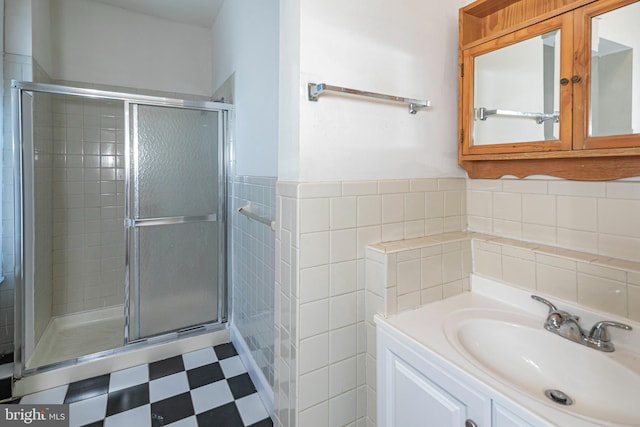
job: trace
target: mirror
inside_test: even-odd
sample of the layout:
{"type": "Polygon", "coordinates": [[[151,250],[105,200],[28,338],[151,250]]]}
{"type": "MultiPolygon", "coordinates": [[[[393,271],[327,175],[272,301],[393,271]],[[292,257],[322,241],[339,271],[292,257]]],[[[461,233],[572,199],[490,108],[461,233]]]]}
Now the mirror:
{"type": "Polygon", "coordinates": [[[592,18],[591,27],[591,73],[589,136],[602,136],[640,133],[640,26],[640,3],[637,2],[592,18]]]}
{"type": "Polygon", "coordinates": [[[560,60],[560,28],[475,57],[474,66],[473,104],[474,108],[473,133],[473,146],[510,143],[539,141],[559,141],[559,102],[560,60]]]}

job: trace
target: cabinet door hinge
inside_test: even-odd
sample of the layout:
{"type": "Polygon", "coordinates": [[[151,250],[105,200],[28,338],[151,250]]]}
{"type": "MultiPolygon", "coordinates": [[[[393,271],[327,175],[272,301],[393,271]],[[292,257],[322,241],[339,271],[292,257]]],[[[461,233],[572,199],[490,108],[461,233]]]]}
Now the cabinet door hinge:
{"type": "Polygon", "coordinates": [[[464,63],[461,63],[460,65],[460,69],[461,77],[464,77],[464,63]]]}
{"type": "Polygon", "coordinates": [[[462,146],[464,139],[464,129],[460,129],[460,143],[462,146]]]}

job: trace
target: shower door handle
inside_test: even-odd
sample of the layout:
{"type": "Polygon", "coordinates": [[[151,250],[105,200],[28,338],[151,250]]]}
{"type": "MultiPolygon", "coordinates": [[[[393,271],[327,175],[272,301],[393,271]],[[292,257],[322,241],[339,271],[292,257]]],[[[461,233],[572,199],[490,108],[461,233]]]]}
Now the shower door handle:
{"type": "Polygon", "coordinates": [[[163,225],[188,223],[197,222],[213,222],[217,221],[217,214],[208,214],[210,215],[188,216],[166,217],[137,219],[129,219],[125,220],[125,226],[129,228],[163,225]]]}

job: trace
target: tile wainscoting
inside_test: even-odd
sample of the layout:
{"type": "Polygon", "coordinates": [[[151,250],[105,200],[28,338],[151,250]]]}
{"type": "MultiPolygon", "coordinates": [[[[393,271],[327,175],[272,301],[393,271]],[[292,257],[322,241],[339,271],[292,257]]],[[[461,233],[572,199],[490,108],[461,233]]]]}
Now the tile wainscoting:
{"type": "Polygon", "coordinates": [[[366,247],[372,244],[462,231],[466,224],[466,184],[463,178],[312,183],[278,182],[277,189],[276,273],[274,421],[277,426],[359,426],[374,425],[375,415],[367,421],[367,405],[375,410],[375,396],[366,385],[374,365],[367,359],[368,335],[372,331],[366,327],[365,293],[366,247]]]}
{"type": "MultiPolygon", "coordinates": [[[[478,181],[445,178],[441,179],[317,183],[277,183],[277,202],[275,318],[274,421],[276,426],[376,426],[375,334],[374,314],[389,315],[469,290],[468,274],[473,272],[561,299],[573,301],[606,312],[636,320],[640,319],[640,265],[625,248],[608,252],[604,246],[588,246],[581,250],[565,242],[562,224],[579,229],[580,215],[573,224],[557,206],[580,202],[573,199],[600,197],[588,195],[593,183],[576,183],[564,181],[478,181]],[[556,224],[551,241],[531,238],[529,224],[547,220],[556,224]],[[555,198],[556,207],[531,214],[530,195],[541,194],[555,198]],[[479,224],[489,227],[484,234],[476,232],[479,224]],[[488,201],[489,206],[478,204],[478,198],[488,201]],[[467,231],[467,212],[471,231],[467,231]]],[[[596,184],[615,205],[621,201],[635,213],[636,182],[596,184]]],[[[609,201],[598,201],[598,218],[608,215],[609,201]]],[[[612,226],[601,224],[598,229],[604,243],[612,226]]],[[[632,227],[629,234],[633,248],[635,231],[632,227]]]]}

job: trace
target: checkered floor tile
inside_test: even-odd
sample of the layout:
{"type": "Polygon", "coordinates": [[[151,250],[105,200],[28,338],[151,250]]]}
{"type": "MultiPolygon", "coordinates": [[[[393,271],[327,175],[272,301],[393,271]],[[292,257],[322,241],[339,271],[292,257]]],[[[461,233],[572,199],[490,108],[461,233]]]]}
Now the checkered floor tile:
{"type": "Polygon", "coordinates": [[[87,426],[94,427],[158,427],[162,426],[183,427],[265,427],[273,424],[248,374],[233,345],[229,343],[209,348],[73,383],[22,397],[19,403],[30,404],[52,404],[65,403],[69,405],[71,427],[87,426]]]}

